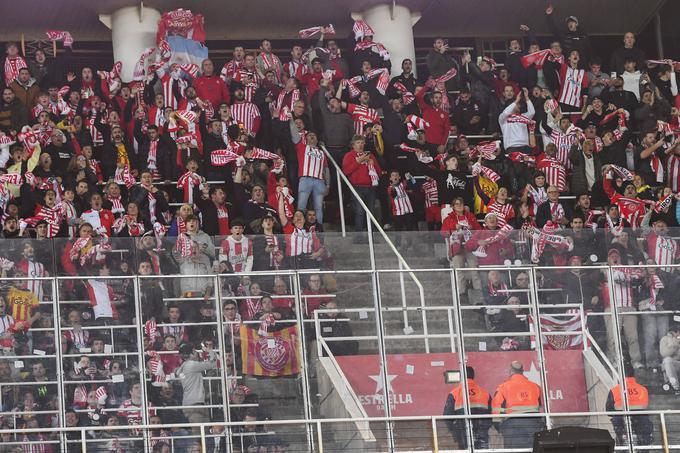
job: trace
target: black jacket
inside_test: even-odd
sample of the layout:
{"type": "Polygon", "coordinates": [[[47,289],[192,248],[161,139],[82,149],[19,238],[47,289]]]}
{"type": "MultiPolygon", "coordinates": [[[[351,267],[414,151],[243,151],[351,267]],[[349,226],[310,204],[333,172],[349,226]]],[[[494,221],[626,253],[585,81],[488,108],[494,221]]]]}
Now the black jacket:
{"type": "MultiPolygon", "coordinates": [[[[551,208],[551,203],[547,201],[538,206],[536,213],[536,223],[539,228],[542,228],[548,221],[552,219],[551,208]]],[[[566,201],[562,200],[557,201],[560,203],[564,211],[565,217],[570,220],[572,219],[573,215],[573,210],[571,205],[566,201]]]]}

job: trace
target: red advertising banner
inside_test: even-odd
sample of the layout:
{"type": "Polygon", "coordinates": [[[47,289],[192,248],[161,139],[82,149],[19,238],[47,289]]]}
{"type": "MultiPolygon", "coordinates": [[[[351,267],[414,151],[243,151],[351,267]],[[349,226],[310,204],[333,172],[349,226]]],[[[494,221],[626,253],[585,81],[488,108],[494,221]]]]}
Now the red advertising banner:
{"type": "MultiPolygon", "coordinates": [[[[394,416],[441,415],[448,394],[455,384],[446,384],[444,380],[444,370],[459,370],[458,354],[454,353],[412,354],[388,355],[387,362],[388,399],[394,416]]],[[[588,411],[588,405],[582,352],[575,350],[545,351],[550,407],[552,412],[571,412],[588,411]]],[[[384,416],[384,381],[378,355],[364,356],[337,356],[336,360],[369,416],[384,416]]],[[[539,384],[541,377],[536,352],[513,351],[509,352],[472,352],[465,354],[469,365],[475,369],[475,381],[493,395],[497,386],[508,378],[509,363],[516,360],[523,363],[526,377],[539,384]]]]}

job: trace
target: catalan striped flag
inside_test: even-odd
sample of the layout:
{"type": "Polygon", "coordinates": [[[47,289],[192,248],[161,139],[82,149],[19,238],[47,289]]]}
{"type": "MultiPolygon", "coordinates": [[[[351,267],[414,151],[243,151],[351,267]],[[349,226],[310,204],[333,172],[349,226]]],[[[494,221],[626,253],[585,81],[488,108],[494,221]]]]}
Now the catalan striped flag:
{"type": "Polygon", "coordinates": [[[273,377],[293,375],[300,372],[300,358],[299,337],[295,326],[287,327],[275,332],[269,332],[265,335],[259,335],[258,330],[242,325],[240,329],[242,360],[242,370],[245,375],[273,377]]]}

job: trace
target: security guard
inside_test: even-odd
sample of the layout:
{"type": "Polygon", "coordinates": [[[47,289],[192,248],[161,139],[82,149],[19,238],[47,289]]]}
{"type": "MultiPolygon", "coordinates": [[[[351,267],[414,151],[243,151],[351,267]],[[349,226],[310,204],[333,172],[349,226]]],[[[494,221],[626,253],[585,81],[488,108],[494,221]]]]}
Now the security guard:
{"type": "MultiPolygon", "coordinates": [[[[468,388],[468,401],[471,414],[490,414],[491,410],[491,395],[474,381],[475,373],[473,367],[467,366],[466,368],[468,388]]],[[[460,415],[465,414],[464,407],[465,402],[463,393],[464,387],[462,383],[454,387],[447,398],[444,410],[444,415],[460,415]]],[[[488,431],[491,426],[491,419],[473,419],[472,423],[474,442],[475,448],[488,448],[489,435],[488,431]]],[[[467,436],[464,419],[447,419],[446,424],[457,444],[459,449],[467,449],[467,436]]]]}
{"type": "MultiPolygon", "coordinates": [[[[629,411],[644,410],[648,408],[649,400],[647,388],[636,381],[634,374],[634,368],[627,362],[624,367],[625,379],[625,385],[627,396],[629,411]]],[[[633,432],[637,438],[637,445],[650,445],[652,441],[653,425],[648,415],[638,415],[630,417],[633,432]]],[[[620,384],[617,385],[611,389],[608,395],[606,406],[606,411],[623,411],[625,408],[620,384]]],[[[622,445],[627,444],[627,433],[625,419],[623,416],[611,416],[612,422],[617,438],[617,444],[622,445]]]]}
{"type": "MultiPolygon", "coordinates": [[[[541,405],[541,387],[525,377],[522,362],[512,361],[510,368],[510,378],[498,386],[492,400],[492,414],[539,413],[541,405]]],[[[503,420],[499,428],[504,440],[504,448],[531,448],[533,444],[533,434],[543,428],[543,420],[538,417],[528,417],[524,418],[508,417],[503,420]]]]}

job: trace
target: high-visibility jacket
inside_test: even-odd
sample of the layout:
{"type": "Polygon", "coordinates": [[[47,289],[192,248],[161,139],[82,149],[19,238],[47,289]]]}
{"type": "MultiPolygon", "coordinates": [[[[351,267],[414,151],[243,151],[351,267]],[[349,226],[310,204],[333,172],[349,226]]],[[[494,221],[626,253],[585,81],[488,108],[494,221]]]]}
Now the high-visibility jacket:
{"type": "MultiPolygon", "coordinates": [[[[472,413],[490,413],[491,398],[489,393],[472,379],[468,379],[468,399],[470,411],[472,413]]],[[[445,413],[444,415],[461,414],[463,413],[465,401],[463,394],[464,386],[460,383],[450,392],[449,397],[451,401],[447,401],[447,408],[451,405],[452,412],[449,414],[445,413]]]]}
{"type": "MultiPolygon", "coordinates": [[[[626,388],[629,410],[643,410],[647,409],[649,403],[648,390],[642,385],[638,383],[634,377],[626,377],[626,388]]],[[[624,404],[621,389],[621,385],[619,384],[612,388],[608,399],[607,410],[624,410],[624,404]]]]}
{"type": "Polygon", "coordinates": [[[541,393],[540,386],[531,381],[521,374],[513,374],[509,379],[499,385],[497,388],[492,401],[492,412],[495,414],[507,413],[505,414],[520,413],[534,413],[539,412],[541,401],[541,393]]]}

